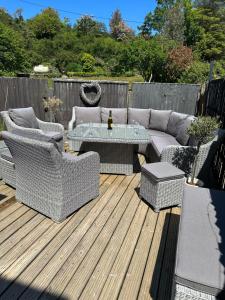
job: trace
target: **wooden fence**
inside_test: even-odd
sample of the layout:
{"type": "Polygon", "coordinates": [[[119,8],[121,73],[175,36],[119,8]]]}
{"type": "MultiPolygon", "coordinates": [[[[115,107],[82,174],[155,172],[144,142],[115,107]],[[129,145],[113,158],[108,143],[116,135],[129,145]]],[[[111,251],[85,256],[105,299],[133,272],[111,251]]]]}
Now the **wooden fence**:
{"type": "Polygon", "coordinates": [[[43,97],[47,97],[49,92],[47,80],[26,78],[5,78],[1,77],[0,80],[0,111],[4,110],[8,110],[8,108],[13,108],[22,107],[33,106],[36,114],[39,118],[44,119],[44,112],[43,108],[41,104],[43,97]]]}
{"type": "MultiPolygon", "coordinates": [[[[216,117],[222,122],[222,128],[224,128],[225,130],[225,82],[224,78],[219,80],[214,80],[209,83],[206,91],[205,104],[205,111],[206,115],[208,115],[216,117]]],[[[216,181],[217,181],[217,186],[220,188],[225,189],[225,138],[219,150],[216,155],[213,168],[216,181]]]]}
{"type": "MultiPolygon", "coordinates": [[[[80,88],[82,83],[87,83],[92,81],[75,80],[69,79],[55,79],[53,87],[53,94],[58,97],[63,101],[62,114],[62,123],[66,126],[71,118],[71,112],[73,106],[87,106],[82,100],[80,96],[80,88]]],[[[97,105],[105,107],[127,107],[128,84],[127,82],[103,81],[98,81],[101,88],[101,96],[99,101],[97,105]]]]}
{"type": "Polygon", "coordinates": [[[132,107],[146,108],[161,109],[170,109],[178,112],[195,115],[197,107],[197,103],[199,99],[201,86],[196,84],[185,84],[163,83],[134,83],[132,87],[133,95],[131,96],[130,105],[132,107]]]}

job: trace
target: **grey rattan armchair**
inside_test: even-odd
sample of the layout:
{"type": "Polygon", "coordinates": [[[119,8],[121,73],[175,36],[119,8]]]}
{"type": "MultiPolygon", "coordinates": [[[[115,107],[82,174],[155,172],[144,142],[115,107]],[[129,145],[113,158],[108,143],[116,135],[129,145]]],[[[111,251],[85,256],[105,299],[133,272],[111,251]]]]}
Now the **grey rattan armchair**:
{"type": "Polygon", "coordinates": [[[75,156],[58,151],[54,144],[30,139],[15,135],[9,132],[2,132],[3,138],[11,153],[15,163],[16,175],[16,199],[58,222],[62,221],[70,214],[78,209],[92,199],[96,198],[99,194],[99,176],[100,166],[99,155],[94,152],[89,152],[79,156],[75,156]]]}
{"type": "MultiPolygon", "coordinates": [[[[2,111],[1,114],[5,124],[8,131],[11,132],[15,131],[17,135],[18,134],[24,135],[25,133],[27,137],[38,139],[39,135],[40,137],[44,135],[45,135],[49,132],[54,132],[64,134],[64,128],[62,124],[56,123],[46,122],[42,121],[37,118],[37,121],[40,129],[28,128],[22,127],[15,124],[10,117],[8,111],[2,111]]],[[[64,143],[63,138],[59,144],[59,147],[62,152],[64,148],[64,143]]]]}

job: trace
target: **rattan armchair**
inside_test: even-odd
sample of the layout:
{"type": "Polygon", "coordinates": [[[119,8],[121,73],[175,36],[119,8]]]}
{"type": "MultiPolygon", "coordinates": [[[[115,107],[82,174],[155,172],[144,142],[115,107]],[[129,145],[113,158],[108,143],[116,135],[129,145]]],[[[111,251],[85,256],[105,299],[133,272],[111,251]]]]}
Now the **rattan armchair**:
{"type": "Polygon", "coordinates": [[[16,200],[29,206],[57,222],[61,222],[69,215],[78,209],[92,199],[96,198],[99,194],[99,182],[100,162],[99,155],[94,152],[88,152],[79,156],[74,156],[67,153],[60,152],[53,143],[39,141],[26,138],[7,132],[2,132],[2,136],[11,153],[15,163],[16,177],[16,200]]]}
{"type": "MultiPolygon", "coordinates": [[[[39,124],[39,129],[29,128],[22,127],[15,124],[10,117],[8,111],[2,111],[1,114],[7,129],[10,132],[16,132],[16,134],[22,135],[26,134],[27,137],[38,139],[38,137],[42,137],[49,133],[50,132],[54,132],[64,134],[64,126],[58,123],[45,122],[37,118],[38,126],[39,124]]],[[[59,147],[62,152],[64,148],[64,140],[62,139],[59,143],[59,147]]]]}

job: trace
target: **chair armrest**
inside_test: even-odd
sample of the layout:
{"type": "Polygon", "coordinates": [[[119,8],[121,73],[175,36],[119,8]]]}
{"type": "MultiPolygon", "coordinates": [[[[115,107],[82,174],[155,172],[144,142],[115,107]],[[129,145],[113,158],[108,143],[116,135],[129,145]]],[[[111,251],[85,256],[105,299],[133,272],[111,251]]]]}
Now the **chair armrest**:
{"type": "Polygon", "coordinates": [[[39,119],[37,119],[40,129],[44,131],[45,132],[50,131],[54,131],[62,133],[64,133],[64,128],[62,124],[49,122],[45,122],[39,119]]]}
{"type": "Polygon", "coordinates": [[[94,184],[99,186],[100,172],[100,158],[98,153],[90,151],[86,153],[79,156],[75,156],[67,154],[62,156],[63,160],[63,186],[64,190],[73,188],[72,189],[77,192],[79,190],[81,191],[86,189],[90,186],[94,184]]]}
{"type": "Polygon", "coordinates": [[[72,117],[68,124],[68,131],[70,131],[74,129],[74,125],[76,121],[75,111],[75,107],[73,107],[72,110],[72,117]]]}

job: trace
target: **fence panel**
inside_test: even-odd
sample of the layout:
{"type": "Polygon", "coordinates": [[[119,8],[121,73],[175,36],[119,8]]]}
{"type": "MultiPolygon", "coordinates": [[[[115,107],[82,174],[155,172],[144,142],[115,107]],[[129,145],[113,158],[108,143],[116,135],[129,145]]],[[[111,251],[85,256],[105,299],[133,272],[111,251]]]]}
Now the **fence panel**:
{"type": "Polygon", "coordinates": [[[10,108],[15,108],[31,106],[33,107],[36,114],[39,118],[44,119],[44,112],[43,107],[41,102],[43,98],[48,96],[48,81],[44,79],[19,78],[8,78],[0,77],[0,110],[7,110],[10,108]]]}
{"type": "MultiPolygon", "coordinates": [[[[82,100],[80,96],[80,88],[82,83],[89,83],[94,81],[90,81],[67,79],[55,79],[54,82],[53,92],[55,96],[60,98],[64,102],[63,106],[62,117],[64,125],[67,126],[68,122],[71,118],[72,108],[74,106],[87,106],[82,100]]],[[[98,103],[99,106],[108,107],[127,107],[128,82],[103,81],[98,81],[101,88],[101,95],[100,100],[98,103]]]]}
{"type": "Polygon", "coordinates": [[[191,114],[195,114],[197,105],[197,101],[199,100],[200,90],[200,85],[196,84],[184,84],[162,83],[134,83],[132,88],[133,90],[133,95],[129,104],[132,107],[146,108],[161,109],[170,109],[182,113],[191,114]]]}

